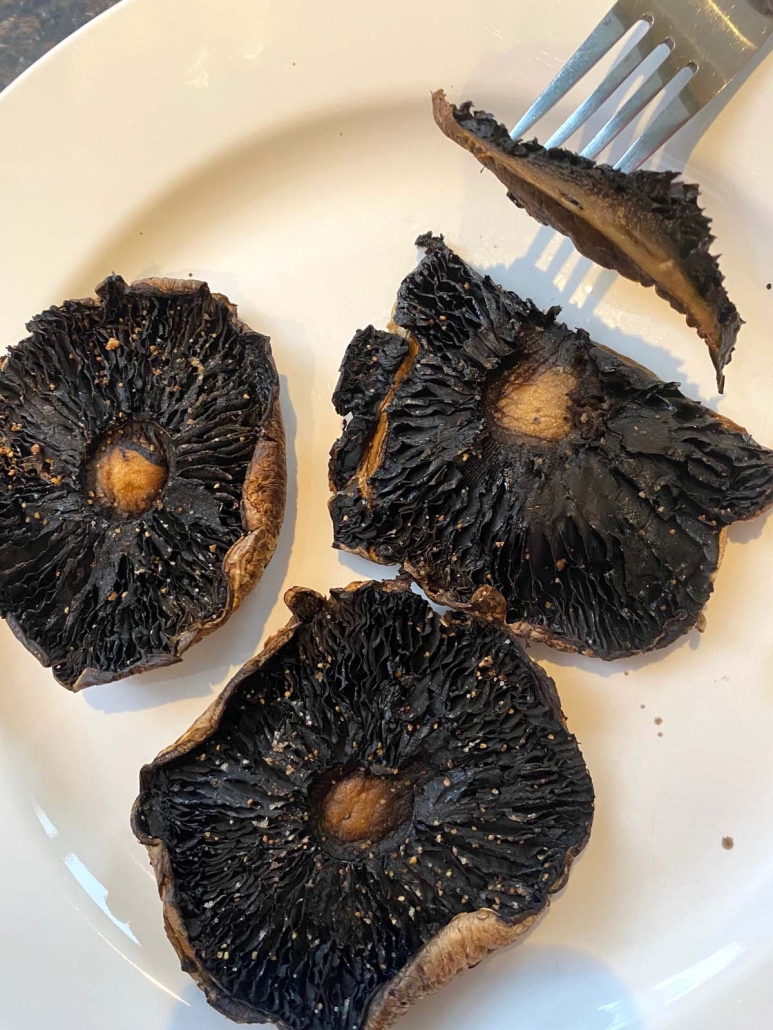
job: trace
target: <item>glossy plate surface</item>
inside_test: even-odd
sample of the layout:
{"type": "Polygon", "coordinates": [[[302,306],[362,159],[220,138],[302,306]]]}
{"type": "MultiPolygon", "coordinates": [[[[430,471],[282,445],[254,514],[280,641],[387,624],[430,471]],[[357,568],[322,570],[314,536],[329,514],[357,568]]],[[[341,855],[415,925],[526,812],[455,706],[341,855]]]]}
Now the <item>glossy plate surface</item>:
{"type": "MultiPolygon", "coordinates": [[[[25,320],[52,303],[89,294],[105,274],[195,276],[238,303],[243,319],[271,337],[282,379],[291,473],[289,505],[278,551],[262,583],[226,627],[200,644],[175,668],[70,695],[0,625],[0,805],[3,815],[0,1025],[17,1030],[214,1030],[228,1026],[181,971],[163,932],[160,906],[146,857],[127,825],[140,765],[181,733],[264,638],[288,619],[281,595],[293,583],[323,589],[387,571],[333,551],[327,511],[327,451],[340,427],[329,400],[343,349],[357,327],[387,320],[398,283],[417,260],[413,239],[424,230],[442,232],[467,260],[544,306],[561,303],[566,320],[643,363],[773,444],[773,291],[773,207],[770,201],[772,64],[763,65],[718,117],[691,155],[687,175],[703,183],[733,297],[747,322],[720,399],[705,348],[679,317],[649,292],[592,267],[565,242],[507,204],[501,186],[437,131],[430,116],[429,90],[440,87],[514,122],[604,11],[606,0],[562,0],[367,4],[354,0],[312,4],[299,0],[126,0],[39,63],[0,99],[0,348],[23,337],[25,320]]],[[[768,1028],[773,1004],[771,917],[773,913],[773,518],[734,529],[707,613],[708,628],[653,656],[608,665],[532,649],[556,679],[598,789],[597,818],[591,843],[548,917],[524,943],[494,956],[404,1019],[404,1030],[575,1030],[768,1028]]],[[[696,138],[689,129],[663,159],[678,168],[696,138]]],[[[555,128],[571,108],[569,99],[546,129],[555,128]]]]}

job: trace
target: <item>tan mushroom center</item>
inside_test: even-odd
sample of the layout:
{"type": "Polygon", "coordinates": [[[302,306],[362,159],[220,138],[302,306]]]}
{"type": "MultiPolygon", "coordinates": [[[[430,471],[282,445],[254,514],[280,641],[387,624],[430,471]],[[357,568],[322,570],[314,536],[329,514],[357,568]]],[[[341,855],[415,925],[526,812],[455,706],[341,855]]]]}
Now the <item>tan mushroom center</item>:
{"type": "Polygon", "coordinates": [[[140,425],[126,425],[108,433],[96,448],[88,467],[88,483],[90,500],[109,512],[113,517],[124,518],[139,515],[148,510],[158,498],[167,482],[169,471],[164,452],[158,438],[158,433],[140,425]]]}
{"type": "Polygon", "coordinates": [[[362,772],[357,772],[331,784],[322,801],[321,812],[321,827],[324,833],[342,842],[351,843],[380,840],[399,827],[410,815],[412,796],[411,784],[393,778],[373,776],[362,772]]]}
{"type": "Polygon", "coordinates": [[[486,398],[486,408],[492,427],[549,442],[556,442],[566,437],[572,431],[571,402],[569,395],[576,385],[577,379],[572,372],[560,367],[549,367],[540,369],[525,379],[518,369],[491,386],[486,398]]]}
{"type": "Polygon", "coordinates": [[[163,465],[156,464],[138,451],[120,445],[107,452],[97,467],[97,494],[100,500],[128,514],[138,514],[147,511],[162,489],[167,479],[167,470],[163,465]]]}

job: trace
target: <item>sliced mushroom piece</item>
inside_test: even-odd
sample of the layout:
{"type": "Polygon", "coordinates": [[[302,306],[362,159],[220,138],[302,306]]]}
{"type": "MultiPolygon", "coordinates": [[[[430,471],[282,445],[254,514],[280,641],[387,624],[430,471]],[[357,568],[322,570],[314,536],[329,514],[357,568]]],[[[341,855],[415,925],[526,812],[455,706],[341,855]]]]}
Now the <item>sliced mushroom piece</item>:
{"type": "Polygon", "coordinates": [[[239,1022],[272,1022],[293,1030],[386,1030],[404,1010],[530,927],[565,883],[573,860],[588,840],[593,812],[593,787],[575,739],[567,730],[554,684],[498,622],[455,614],[440,617],[404,582],[354,584],[326,599],[312,591],[295,589],[285,597],[295,616],[235,678],[193,728],[141,772],[141,791],[133,812],[133,830],[148,848],[163,902],[166,930],[183,964],[217,1010],[239,1022]]]}
{"type": "Polygon", "coordinates": [[[439,239],[428,235],[417,241],[428,253],[400,287],[394,321],[407,340],[366,330],[372,356],[369,366],[360,361],[363,335],[358,333],[344,359],[334,401],[340,414],[355,413],[331,454],[331,509],[335,546],[386,564],[400,564],[435,601],[463,608],[480,604],[482,587],[491,610],[500,602],[502,615],[516,632],[566,650],[612,659],[666,646],[695,624],[712,590],[727,525],[757,515],[773,502],[773,452],[754,442],[746,431],[685,396],[644,369],[556,321],[556,310],[545,313],[472,270],[439,239]]]}
{"type": "Polygon", "coordinates": [[[596,163],[564,149],[546,149],[537,142],[512,141],[506,128],[486,112],[474,111],[469,101],[457,108],[446,100],[443,90],[433,93],[433,110],[436,123],[445,135],[471,153],[508,188],[508,198],[538,221],[570,237],[577,249],[591,260],[647,287],[654,286],[658,294],[683,315],[707,344],[716,372],[720,393],[724,387],[724,367],[729,362],[742,321],[725,288],[717,258],[711,254],[711,223],[698,205],[699,187],[680,181],[676,173],[643,171],[627,174],[596,163]]]}
{"type": "Polygon", "coordinates": [[[159,279],[142,280],[129,286],[117,275],[99,285],[96,299],[64,302],[31,320],[30,335],[0,361],[0,612],[18,638],[71,691],[181,660],[182,651],[223,623],[259,579],[273,553],[283,515],[285,495],[284,438],[276,373],[268,339],[239,321],[234,306],[200,282],[159,279]]]}

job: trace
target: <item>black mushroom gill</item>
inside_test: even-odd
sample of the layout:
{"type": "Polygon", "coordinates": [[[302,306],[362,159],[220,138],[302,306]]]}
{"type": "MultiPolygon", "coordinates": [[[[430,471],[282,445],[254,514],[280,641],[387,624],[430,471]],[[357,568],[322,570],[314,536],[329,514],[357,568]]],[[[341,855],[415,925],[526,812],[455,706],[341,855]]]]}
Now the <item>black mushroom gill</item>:
{"type": "Polygon", "coordinates": [[[400,563],[433,599],[461,608],[479,603],[485,587],[488,607],[497,606],[514,631],[564,649],[611,659],[666,646],[696,623],[710,594],[722,551],[723,531],[731,522],[755,516],[773,501],[773,453],[754,442],[744,430],[681,394],[678,388],[556,321],[554,310],[546,314],[472,270],[437,237],[424,236],[425,258],[400,286],[394,319],[399,335],[368,328],[356,334],[345,355],[334,400],[338,413],[351,416],[331,454],[331,509],[335,546],[386,564],[400,563]]]}
{"type": "Polygon", "coordinates": [[[449,103],[441,90],[432,95],[435,121],[444,134],[470,152],[508,188],[508,198],[532,217],[570,237],[579,251],[594,261],[645,286],[651,286],[680,313],[707,343],[721,392],[724,384],[724,368],[730,359],[742,321],[726,290],[716,257],[711,254],[711,224],[698,203],[699,187],[679,180],[675,172],[645,170],[627,174],[596,163],[564,149],[546,149],[535,141],[511,140],[507,129],[486,112],[474,111],[469,102],[457,107],[449,103]]]}
{"type": "Polygon", "coordinates": [[[276,373],[268,339],[238,320],[235,307],[200,282],[156,279],[127,284],[117,275],[99,285],[96,299],[70,301],[41,313],[28,324],[30,335],[0,360],[0,612],[22,643],[68,688],[74,690],[175,661],[188,646],[221,624],[260,577],[274,550],[284,508],[285,482],[284,442],[276,373]]]}
{"type": "Polygon", "coordinates": [[[236,677],[186,735],[143,770],[132,825],[150,853],[164,906],[165,927],[182,961],[217,1010],[240,1022],[270,1021],[293,1030],[385,1030],[412,1003],[527,929],[566,880],[572,860],[588,839],[593,813],[593,789],[575,738],[567,731],[553,683],[499,623],[454,613],[441,618],[404,583],[355,584],[326,598],[307,590],[291,590],[286,598],[296,617],[236,677]]]}

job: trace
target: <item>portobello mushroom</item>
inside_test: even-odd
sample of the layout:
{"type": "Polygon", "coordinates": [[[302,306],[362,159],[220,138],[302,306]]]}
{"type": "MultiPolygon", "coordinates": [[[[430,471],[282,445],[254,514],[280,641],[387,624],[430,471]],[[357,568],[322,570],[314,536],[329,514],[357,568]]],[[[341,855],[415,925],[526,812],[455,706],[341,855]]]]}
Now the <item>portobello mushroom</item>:
{"type": "Polygon", "coordinates": [[[132,815],[134,832],[148,848],[163,902],[166,930],[183,964],[218,1011],[238,1022],[269,1022],[294,1030],[386,1030],[405,1009],[529,928],[567,879],[572,861],[588,840],[593,812],[593,788],[576,741],[566,728],[554,684],[498,622],[452,613],[441,618],[404,582],[354,584],[326,598],[297,587],[285,596],[294,617],[235,678],[192,728],[141,772],[141,790],[132,815]]]}
{"type": "Polygon", "coordinates": [[[386,564],[399,563],[434,601],[461,608],[475,608],[482,587],[514,631],[564,650],[613,659],[668,645],[700,620],[720,560],[725,526],[757,515],[773,501],[773,452],[755,443],[745,430],[686,397],[648,371],[556,321],[557,308],[545,313],[472,270],[438,238],[427,235],[417,241],[427,255],[400,286],[392,334],[370,328],[357,332],[346,353],[333,400],[339,414],[352,416],[332,451],[330,469],[334,546],[386,564]]]}
{"type": "Polygon", "coordinates": [[[28,337],[0,360],[0,611],[16,636],[71,691],[174,662],[199,638],[220,626],[258,581],[273,552],[283,516],[285,493],[284,436],[278,394],[278,379],[268,339],[240,322],[230,301],[193,280],[147,279],[128,285],[115,274],[98,286],[96,299],[68,301],[31,319],[28,337]]]}
{"type": "Polygon", "coordinates": [[[644,171],[626,174],[563,149],[546,149],[535,141],[511,140],[507,129],[486,112],[473,111],[470,101],[457,108],[448,102],[442,90],[433,94],[434,119],[444,134],[470,152],[508,188],[508,198],[538,221],[570,237],[577,249],[593,261],[647,287],[654,286],[658,294],[683,315],[708,346],[720,392],[724,389],[724,368],[729,361],[743,320],[728,296],[716,257],[711,254],[711,223],[698,205],[699,188],[678,179],[677,173],[644,171]]]}

